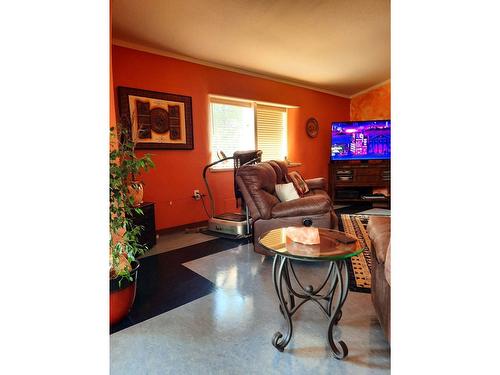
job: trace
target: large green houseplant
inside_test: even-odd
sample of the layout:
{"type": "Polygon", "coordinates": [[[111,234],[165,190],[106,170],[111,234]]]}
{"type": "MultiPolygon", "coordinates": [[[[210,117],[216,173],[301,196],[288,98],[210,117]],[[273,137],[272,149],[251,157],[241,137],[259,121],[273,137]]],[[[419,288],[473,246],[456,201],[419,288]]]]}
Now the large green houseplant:
{"type": "Polygon", "coordinates": [[[134,205],[134,198],[130,192],[135,188],[137,183],[135,179],[140,173],[145,172],[154,167],[153,163],[149,154],[139,158],[135,154],[135,144],[131,138],[127,127],[117,124],[117,128],[111,128],[111,141],[109,167],[110,172],[109,191],[110,204],[109,209],[110,236],[109,257],[110,289],[110,303],[111,323],[117,322],[127,314],[133,302],[135,295],[137,272],[139,264],[136,258],[147,250],[147,247],[138,242],[139,236],[143,228],[133,223],[131,216],[135,213],[142,214],[142,210],[134,205]]]}

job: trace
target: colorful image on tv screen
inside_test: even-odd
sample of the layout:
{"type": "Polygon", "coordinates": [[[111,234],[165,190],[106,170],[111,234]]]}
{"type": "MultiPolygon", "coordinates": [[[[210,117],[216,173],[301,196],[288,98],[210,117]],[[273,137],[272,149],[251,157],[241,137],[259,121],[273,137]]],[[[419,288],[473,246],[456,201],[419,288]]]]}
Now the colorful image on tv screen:
{"type": "Polygon", "coordinates": [[[343,122],[333,122],[332,124],[331,160],[356,160],[379,159],[390,159],[390,120],[379,120],[375,121],[343,122]]]}

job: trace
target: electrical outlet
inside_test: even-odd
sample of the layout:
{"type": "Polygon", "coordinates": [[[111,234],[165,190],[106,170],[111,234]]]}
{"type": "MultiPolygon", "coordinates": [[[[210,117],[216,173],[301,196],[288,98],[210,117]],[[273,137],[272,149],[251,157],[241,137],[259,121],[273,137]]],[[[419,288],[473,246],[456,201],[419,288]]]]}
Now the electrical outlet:
{"type": "Polygon", "coordinates": [[[196,200],[200,200],[201,199],[201,195],[199,190],[194,190],[193,198],[196,200]]]}

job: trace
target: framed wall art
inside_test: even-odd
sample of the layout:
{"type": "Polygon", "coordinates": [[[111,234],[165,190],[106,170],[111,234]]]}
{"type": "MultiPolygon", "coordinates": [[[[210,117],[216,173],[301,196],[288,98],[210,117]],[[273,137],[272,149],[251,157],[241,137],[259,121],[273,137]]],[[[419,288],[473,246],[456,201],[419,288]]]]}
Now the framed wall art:
{"type": "Polygon", "coordinates": [[[125,87],[118,87],[118,94],[120,117],[122,122],[126,122],[133,140],[136,145],[135,149],[175,149],[192,150],[194,146],[193,136],[192,103],[192,97],[125,87]]]}

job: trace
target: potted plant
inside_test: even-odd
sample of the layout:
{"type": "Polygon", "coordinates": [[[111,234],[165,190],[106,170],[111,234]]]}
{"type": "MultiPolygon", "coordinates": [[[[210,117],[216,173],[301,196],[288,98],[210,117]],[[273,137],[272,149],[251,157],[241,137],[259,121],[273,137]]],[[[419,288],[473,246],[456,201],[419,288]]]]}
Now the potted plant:
{"type": "Polygon", "coordinates": [[[116,323],[125,317],[129,312],[135,298],[137,274],[139,262],[136,258],[147,250],[146,246],[139,243],[138,239],[143,227],[133,224],[131,216],[134,212],[142,214],[142,210],[135,205],[134,197],[130,192],[130,186],[134,187],[135,181],[135,176],[155,166],[149,154],[139,158],[134,153],[135,146],[127,128],[118,124],[116,129],[111,128],[111,138],[113,142],[110,149],[110,197],[110,206],[109,210],[110,218],[110,237],[109,260],[110,284],[110,324],[116,323]]]}

